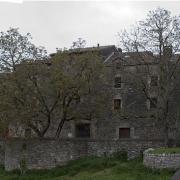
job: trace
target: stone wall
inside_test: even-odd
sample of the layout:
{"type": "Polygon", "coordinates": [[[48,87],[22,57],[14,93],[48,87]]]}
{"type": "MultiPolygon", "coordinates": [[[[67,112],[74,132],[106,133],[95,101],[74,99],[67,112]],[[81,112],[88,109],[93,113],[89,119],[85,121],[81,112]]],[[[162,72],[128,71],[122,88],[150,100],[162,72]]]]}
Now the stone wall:
{"type": "Polygon", "coordinates": [[[47,169],[55,167],[59,165],[63,165],[67,163],[68,161],[76,159],[87,154],[86,142],[79,140],[78,141],[74,140],[73,141],[65,140],[62,141],[50,139],[31,139],[27,140],[23,139],[14,139],[6,142],[5,149],[5,169],[7,170],[11,170],[19,168],[22,161],[24,161],[25,162],[28,169],[47,169]]]}
{"type": "Polygon", "coordinates": [[[160,169],[165,168],[176,169],[180,168],[180,154],[154,154],[150,153],[146,152],[148,153],[144,153],[144,157],[143,162],[145,166],[152,168],[160,169]]]}
{"type": "Polygon", "coordinates": [[[142,154],[144,150],[145,150],[151,147],[155,148],[164,146],[163,145],[163,142],[160,140],[152,140],[154,141],[148,140],[144,140],[136,139],[138,140],[132,139],[126,139],[122,140],[92,140],[88,142],[88,155],[101,156],[105,155],[109,155],[115,152],[121,151],[123,150],[127,151],[128,155],[128,158],[131,159],[136,157],[142,154]]]}
{"type": "Polygon", "coordinates": [[[4,151],[5,153],[4,148],[4,140],[2,139],[0,139],[0,165],[3,165],[4,167],[4,160],[5,154],[4,151]]]}
{"type": "Polygon", "coordinates": [[[109,155],[116,152],[123,150],[127,151],[129,158],[133,158],[139,155],[146,149],[151,147],[155,148],[158,147],[162,147],[163,145],[162,141],[158,141],[132,140],[103,140],[81,139],[63,139],[59,140],[51,139],[11,139],[6,142],[5,149],[5,169],[8,171],[20,168],[22,162],[26,162],[25,163],[28,169],[49,169],[57,166],[66,164],[68,161],[72,160],[77,159],[83,156],[100,156],[109,155]]]}

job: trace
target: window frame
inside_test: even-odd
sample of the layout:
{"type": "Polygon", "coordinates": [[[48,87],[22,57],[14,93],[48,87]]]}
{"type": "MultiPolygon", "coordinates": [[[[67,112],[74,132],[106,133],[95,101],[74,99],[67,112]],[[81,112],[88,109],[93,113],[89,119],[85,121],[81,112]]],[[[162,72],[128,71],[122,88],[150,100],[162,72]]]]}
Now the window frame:
{"type": "Polygon", "coordinates": [[[113,101],[113,109],[116,110],[121,110],[122,108],[122,99],[120,98],[114,98],[113,101]],[[119,101],[117,104],[116,101],[119,101]],[[118,107],[117,105],[118,103],[118,107]]]}
{"type": "Polygon", "coordinates": [[[122,88],[122,80],[121,76],[115,76],[114,81],[114,88],[122,88]]]}
{"type": "MultiPolygon", "coordinates": [[[[90,123],[79,123],[75,124],[75,137],[78,138],[90,138],[91,136],[91,127],[90,123]],[[81,133],[79,128],[78,130],[78,125],[81,129],[84,125],[85,127],[86,125],[85,129],[86,128],[88,127],[88,131],[87,134],[81,135],[85,132],[82,133],[82,131],[81,133]],[[81,125],[82,127],[80,127],[81,125]]],[[[82,130],[84,131],[87,129],[82,130]]]]}
{"type": "Polygon", "coordinates": [[[150,78],[150,87],[157,87],[158,85],[159,78],[158,75],[151,75],[150,78]],[[153,79],[154,78],[156,79],[153,79]]]}
{"type": "Polygon", "coordinates": [[[118,136],[119,136],[119,139],[130,139],[131,138],[131,128],[130,127],[120,127],[118,128],[118,136]],[[126,133],[124,133],[125,131],[124,130],[128,130],[128,134],[126,134],[127,132],[126,133]],[[123,134],[124,133],[124,135],[123,134]],[[122,132],[121,131],[122,131],[122,132]],[[124,131],[124,132],[123,131],[124,131]],[[123,133],[122,133],[123,132],[123,133]]]}

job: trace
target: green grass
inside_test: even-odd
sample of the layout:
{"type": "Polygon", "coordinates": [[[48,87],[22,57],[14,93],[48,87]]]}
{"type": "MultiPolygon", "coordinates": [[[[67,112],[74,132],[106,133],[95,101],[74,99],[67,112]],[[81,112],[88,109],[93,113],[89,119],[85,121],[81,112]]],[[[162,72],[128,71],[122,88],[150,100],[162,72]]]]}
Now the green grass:
{"type": "Polygon", "coordinates": [[[180,153],[180,147],[175,147],[177,148],[159,148],[152,151],[150,151],[150,153],[157,154],[164,154],[162,153],[169,154],[180,153]]]}
{"type": "Polygon", "coordinates": [[[85,158],[77,160],[71,162],[66,166],[62,167],[58,167],[50,170],[35,170],[27,171],[25,175],[20,175],[20,171],[7,172],[6,173],[2,167],[0,169],[0,180],[169,180],[173,173],[172,171],[164,170],[152,170],[144,167],[142,163],[142,159],[139,159],[128,161],[122,158],[114,157],[108,158],[88,157],[90,158],[85,158]]]}

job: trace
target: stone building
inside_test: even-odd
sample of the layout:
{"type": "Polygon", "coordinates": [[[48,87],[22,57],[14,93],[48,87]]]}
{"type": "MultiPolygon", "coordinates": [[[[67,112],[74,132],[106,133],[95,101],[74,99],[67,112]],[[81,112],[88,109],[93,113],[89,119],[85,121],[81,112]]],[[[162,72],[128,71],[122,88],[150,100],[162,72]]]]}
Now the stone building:
{"type": "MultiPolygon", "coordinates": [[[[110,101],[107,104],[109,110],[104,113],[104,118],[99,119],[92,121],[84,120],[76,122],[74,121],[66,122],[63,127],[60,139],[52,139],[53,131],[56,127],[56,123],[52,129],[48,131],[44,139],[32,138],[10,139],[5,142],[5,154],[0,152],[1,158],[6,170],[18,169],[22,160],[27,163],[27,168],[31,169],[52,168],[58,165],[64,165],[70,160],[76,159],[83,156],[99,156],[108,155],[118,151],[125,150],[128,152],[128,157],[133,158],[141,154],[146,148],[155,148],[164,146],[164,125],[162,121],[158,121],[159,106],[160,98],[160,83],[161,73],[158,58],[150,52],[130,53],[123,53],[122,50],[113,46],[97,46],[99,47],[84,48],[79,51],[82,53],[88,51],[100,51],[102,58],[102,63],[104,63],[107,69],[107,79],[111,93],[110,101]]],[[[169,103],[168,118],[170,118],[169,133],[169,139],[177,139],[178,135],[177,130],[180,129],[179,117],[180,99],[179,77],[173,74],[175,80],[169,82],[170,87],[174,87],[169,96],[169,103]]],[[[178,70],[180,65],[177,64],[178,55],[171,54],[169,57],[169,65],[175,65],[178,70]]],[[[32,136],[32,133],[30,129],[21,127],[22,135],[28,137],[32,136]]]]}
{"type": "MultiPolygon", "coordinates": [[[[95,122],[84,122],[76,124],[72,121],[71,125],[63,135],[69,137],[75,137],[99,139],[110,139],[114,140],[123,139],[164,139],[164,130],[162,122],[158,122],[157,117],[159,109],[160,95],[159,85],[160,77],[161,76],[159,62],[157,56],[150,52],[130,53],[123,53],[121,49],[114,46],[102,46],[94,48],[86,48],[82,51],[96,50],[98,49],[102,54],[103,62],[108,70],[107,77],[112,93],[111,101],[106,103],[109,108],[109,112],[106,112],[104,118],[100,119],[95,122]]],[[[167,118],[171,119],[168,131],[169,131],[169,138],[172,139],[176,138],[179,126],[179,118],[178,114],[180,106],[179,91],[179,79],[177,76],[176,81],[171,81],[167,82],[173,87],[173,90],[169,96],[169,108],[167,118]]],[[[176,64],[179,56],[171,54],[169,55],[169,66],[176,64]]],[[[164,53],[171,52],[168,47],[164,53]]],[[[178,64],[173,67],[179,68],[178,64]]]]}
{"type": "MultiPolygon", "coordinates": [[[[109,82],[111,91],[111,98],[107,105],[109,107],[109,111],[104,113],[104,118],[93,121],[84,120],[76,122],[73,121],[65,123],[61,133],[61,138],[79,138],[102,139],[116,140],[121,139],[163,139],[164,135],[162,124],[157,122],[157,118],[159,97],[159,82],[160,78],[159,69],[159,63],[156,56],[149,52],[132,53],[122,52],[122,50],[113,45],[107,46],[98,46],[96,47],[82,48],[76,53],[84,53],[90,51],[99,51],[102,58],[102,63],[104,63],[107,69],[107,81],[109,82]]],[[[179,87],[177,86],[174,94],[171,94],[171,111],[177,115],[179,110],[180,105],[179,104],[180,100],[178,95],[179,87]]],[[[56,129],[56,123],[47,133],[45,137],[52,137],[54,136],[52,131],[56,129]]],[[[24,136],[31,136],[31,130],[28,128],[22,129],[24,136]]],[[[175,131],[177,127],[173,126],[170,132],[170,138],[174,138],[176,136],[175,131]]],[[[178,57],[179,56],[171,54],[170,59],[171,64],[175,63],[178,57]]],[[[174,119],[178,120],[176,115],[172,121],[172,124],[178,124],[174,119]]],[[[76,50],[72,50],[70,52],[76,52],[76,50]]]]}

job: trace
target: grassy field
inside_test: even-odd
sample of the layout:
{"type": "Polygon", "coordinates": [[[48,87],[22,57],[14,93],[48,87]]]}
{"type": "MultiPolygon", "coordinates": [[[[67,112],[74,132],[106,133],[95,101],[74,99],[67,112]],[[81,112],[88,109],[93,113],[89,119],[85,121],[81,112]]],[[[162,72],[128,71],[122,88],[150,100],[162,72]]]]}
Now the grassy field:
{"type": "Polygon", "coordinates": [[[62,167],[58,167],[51,170],[36,170],[28,171],[22,176],[19,171],[9,172],[5,172],[3,168],[0,168],[0,180],[169,180],[173,173],[172,171],[163,170],[161,171],[156,170],[151,170],[144,167],[141,159],[139,159],[128,161],[124,159],[116,157],[112,158],[104,158],[90,157],[70,162],[67,166],[62,167]]]}
{"type": "Polygon", "coordinates": [[[170,154],[179,153],[180,155],[180,147],[177,147],[173,148],[159,148],[152,151],[149,153],[157,154],[161,154],[165,153],[166,154],[170,154]]]}

